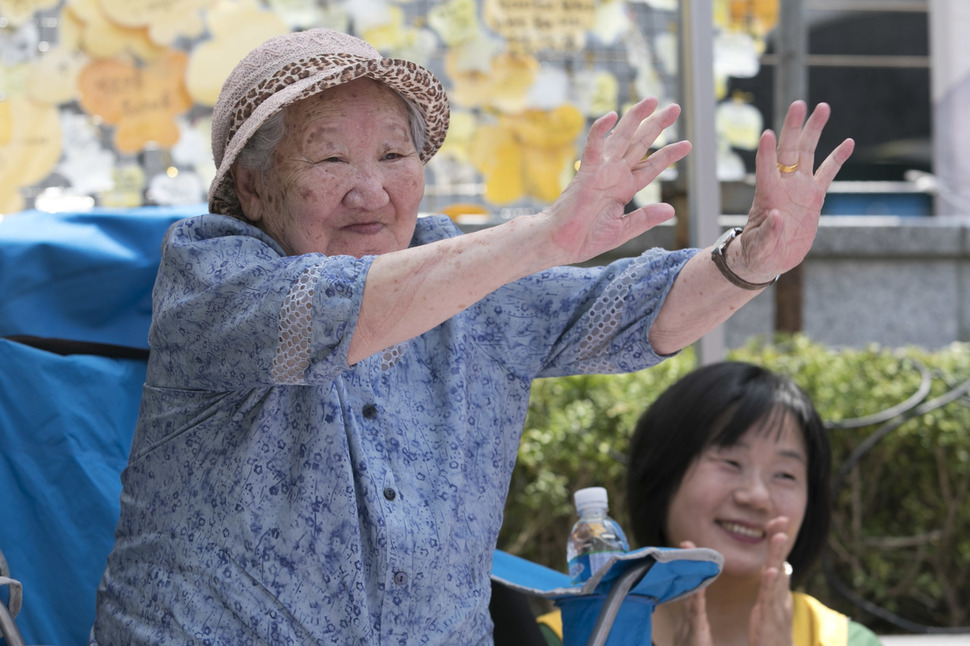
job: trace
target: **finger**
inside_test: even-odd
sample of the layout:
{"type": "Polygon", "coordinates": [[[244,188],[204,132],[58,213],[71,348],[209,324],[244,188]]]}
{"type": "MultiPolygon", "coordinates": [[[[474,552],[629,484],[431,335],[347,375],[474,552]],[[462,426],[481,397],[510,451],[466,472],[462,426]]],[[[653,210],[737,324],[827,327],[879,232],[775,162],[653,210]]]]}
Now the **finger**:
{"type": "MultiPolygon", "coordinates": [[[[605,152],[608,157],[619,159],[625,158],[630,149],[636,133],[641,123],[655,112],[658,102],[657,98],[647,97],[628,109],[616,124],[608,138],[605,152]]],[[[646,150],[642,149],[638,155],[642,157],[646,150]]]]}
{"type": "Polygon", "coordinates": [[[770,520],[766,525],[766,535],[769,541],[766,567],[783,568],[783,564],[787,556],[787,546],[789,537],[786,531],[788,520],[786,516],[779,516],[770,520]]]}
{"type": "Polygon", "coordinates": [[[702,588],[684,599],[683,609],[676,621],[674,633],[674,644],[696,646],[710,646],[712,642],[710,627],[706,611],[706,602],[704,590],[702,588]]]}
{"type": "Polygon", "coordinates": [[[769,537],[786,530],[788,522],[788,518],[782,514],[769,520],[765,526],[765,532],[769,537]]]}
{"type": "Polygon", "coordinates": [[[778,147],[776,160],[777,164],[788,165],[800,164],[799,145],[807,111],[807,106],[804,101],[799,100],[792,103],[787,112],[778,139],[778,147]]]}
{"type": "Polygon", "coordinates": [[[756,606],[751,615],[751,622],[749,634],[758,636],[751,643],[779,643],[776,638],[791,635],[791,594],[786,585],[779,585],[780,573],[772,567],[763,573],[756,606]]]}
{"type": "Polygon", "coordinates": [[[815,175],[817,183],[824,191],[827,191],[839,171],[851,155],[854,149],[854,140],[850,139],[846,139],[837,147],[832,151],[819,167],[815,175]]]}
{"type": "Polygon", "coordinates": [[[581,162],[580,167],[594,165],[602,160],[606,143],[607,137],[611,129],[618,119],[618,115],[614,112],[610,112],[596,119],[590,127],[581,157],[581,162]]]}
{"type": "Polygon", "coordinates": [[[697,645],[702,645],[711,644],[712,641],[710,631],[710,627],[706,610],[706,598],[704,589],[700,589],[690,597],[690,603],[688,607],[689,619],[692,627],[692,631],[694,639],[693,643],[697,645]]]}
{"type": "Polygon", "coordinates": [[[760,183],[768,180],[775,176],[776,168],[776,153],[775,149],[777,142],[775,132],[769,129],[762,133],[756,152],[756,157],[755,161],[756,167],[756,182],[760,183]]]}
{"type": "Polygon", "coordinates": [[[645,185],[657,177],[665,170],[678,161],[682,159],[690,152],[692,145],[685,140],[667,145],[651,154],[645,159],[639,161],[633,170],[638,182],[645,185]]]}
{"type": "MultiPolygon", "coordinates": [[[[780,621],[785,622],[790,622],[791,594],[787,577],[784,572],[774,568],[767,568],[762,574],[758,598],[756,605],[760,610],[760,620],[768,625],[775,624],[780,621]]],[[[782,631],[782,634],[790,634],[790,632],[782,631]]]]}
{"type": "Polygon", "coordinates": [[[761,601],[760,605],[764,608],[766,603],[776,595],[777,587],[780,577],[780,570],[775,567],[768,567],[762,570],[759,594],[761,601]]]}
{"type": "MultiPolygon", "coordinates": [[[[771,195],[779,181],[779,171],[776,164],[776,134],[769,128],[762,133],[756,153],[755,164],[755,191],[756,197],[760,193],[771,195]]],[[[749,226],[757,223],[750,220],[752,216],[763,220],[766,213],[752,211],[749,215],[749,226]]]]}
{"type": "Polygon", "coordinates": [[[779,532],[771,536],[769,545],[768,558],[765,566],[784,572],[784,564],[787,557],[787,551],[788,535],[783,532],[779,532]]]}
{"type": "Polygon", "coordinates": [[[674,208],[666,203],[656,203],[643,206],[624,215],[621,221],[624,228],[623,232],[624,240],[628,240],[656,226],[673,218],[675,214],[674,208]]]}
{"type": "Polygon", "coordinates": [[[702,588],[690,596],[693,600],[692,609],[693,610],[691,619],[695,626],[700,626],[707,627],[706,602],[705,588],[702,588]]]}
{"type": "Polygon", "coordinates": [[[786,600],[790,594],[789,578],[782,566],[773,565],[763,569],[761,573],[761,578],[758,599],[758,604],[764,609],[776,607],[778,605],[784,606],[786,600]]]}
{"type": "Polygon", "coordinates": [[[798,161],[799,167],[810,172],[814,170],[814,164],[815,152],[822,132],[831,114],[831,110],[828,104],[820,102],[812,112],[800,134],[799,143],[798,161]]]}
{"type": "Polygon", "coordinates": [[[645,159],[645,154],[661,135],[663,131],[675,123],[681,112],[679,105],[671,104],[663,109],[655,112],[638,125],[624,158],[628,164],[633,165],[645,159]]]}

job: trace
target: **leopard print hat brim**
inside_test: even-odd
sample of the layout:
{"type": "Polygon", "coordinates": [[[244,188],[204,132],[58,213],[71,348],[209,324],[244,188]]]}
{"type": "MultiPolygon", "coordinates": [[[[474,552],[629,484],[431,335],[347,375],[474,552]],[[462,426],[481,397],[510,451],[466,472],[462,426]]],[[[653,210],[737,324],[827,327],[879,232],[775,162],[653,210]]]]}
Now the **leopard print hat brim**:
{"type": "Polygon", "coordinates": [[[449,105],[445,91],[439,80],[428,70],[410,61],[386,58],[364,41],[340,32],[319,28],[283,35],[270,39],[248,54],[232,71],[223,86],[213,112],[212,123],[212,149],[217,170],[208,194],[209,212],[237,216],[243,215],[229,170],[248,140],[268,118],[288,105],[332,87],[363,77],[378,80],[416,104],[426,120],[427,131],[420,158],[426,164],[443,144],[449,122],[449,105]]]}

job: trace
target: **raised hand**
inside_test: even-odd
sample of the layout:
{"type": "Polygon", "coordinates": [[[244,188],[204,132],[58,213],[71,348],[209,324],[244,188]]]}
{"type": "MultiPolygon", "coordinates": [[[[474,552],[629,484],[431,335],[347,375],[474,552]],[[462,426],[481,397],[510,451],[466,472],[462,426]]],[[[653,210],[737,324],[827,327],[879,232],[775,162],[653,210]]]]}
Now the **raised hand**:
{"type": "Polygon", "coordinates": [[[788,574],[785,569],[785,560],[787,552],[788,536],[784,531],[788,522],[787,518],[781,516],[771,520],[766,526],[766,534],[769,541],[768,557],[762,571],[758,599],[752,611],[749,626],[749,646],[792,646],[792,627],[793,605],[788,574]]]}
{"type": "Polygon", "coordinates": [[[779,136],[770,130],[765,131],[760,140],[756,156],[755,195],[741,241],[743,267],[739,268],[742,274],[756,282],[766,281],[797,266],[806,256],[814,240],[825,195],[836,175],[855,147],[852,139],[846,139],[829,154],[819,166],[815,169],[815,153],[821,133],[831,113],[830,107],[824,103],[818,104],[806,121],[807,105],[802,101],[795,101],[789,108],[779,136]]]}
{"type": "Polygon", "coordinates": [[[565,253],[564,263],[580,262],[612,249],[674,216],[673,208],[667,204],[652,204],[624,214],[625,206],[637,192],[653,181],[669,166],[684,157],[690,150],[690,143],[682,141],[667,145],[648,155],[649,149],[664,130],[674,124],[680,113],[680,107],[673,104],[657,111],[657,99],[647,98],[633,106],[619,120],[616,113],[610,113],[597,119],[590,129],[577,174],[563,193],[544,214],[552,228],[552,239],[565,253]]]}

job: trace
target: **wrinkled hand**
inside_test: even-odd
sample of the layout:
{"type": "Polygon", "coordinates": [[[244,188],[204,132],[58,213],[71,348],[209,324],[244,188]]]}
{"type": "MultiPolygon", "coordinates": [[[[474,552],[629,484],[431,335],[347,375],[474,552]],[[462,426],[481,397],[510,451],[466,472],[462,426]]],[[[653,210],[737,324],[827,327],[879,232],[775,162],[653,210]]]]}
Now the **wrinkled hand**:
{"type": "Polygon", "coordinates": [[[766,527],[766,532],[769,543],[768,557],[762,571],[758,599],[752,611],[749,626],[749,646],[792,646],[792,634],[793,606],[790,588],[789,577],[784,566],[787,550],[788,536],[784,531],[788,521],[786,517],[781,516],[770,520],[766,527]]]}
{"type": "Polygon", "coordinates": [[[755,194],[741,241],[743,267],[741,273],[755,282],[766,281],[797,266],[807,255],[814,240],[825,195],[836,175],[855,147],[853,140],[847,139],[834,149],[815,170],[815,152],[822,131],[832,111],[826,103],[819,103],[806,122],[807,105],[802,101],[796,101],[790,106],[777,141],[774,133],[768,129],[762,134],[756,156],[755,194]],[[793,172],[783,172],[779,165],[794,165],[798,167],[793,172]]]}
{"type": "Polygon", "coordinates": [[[648,151],[663,131],[674,123],[680,114],[680,107],[673,104],[657,111],[657,99],[647,98],[634,105],[619,120],[616,113],[610,113],[597,119],[590,128],[577,173],[560,197],[542,215],[551,229],[552,241],[563,251],[562,263],[581,262],[612,249],[672,217],[675,210],[668,204],[650,204],[625,215],[624,208],[637,192],[653,181],[669,166],[684,157],[690,150],[690,143],[682,141],[667,145],[647,156],[648,151]]]}

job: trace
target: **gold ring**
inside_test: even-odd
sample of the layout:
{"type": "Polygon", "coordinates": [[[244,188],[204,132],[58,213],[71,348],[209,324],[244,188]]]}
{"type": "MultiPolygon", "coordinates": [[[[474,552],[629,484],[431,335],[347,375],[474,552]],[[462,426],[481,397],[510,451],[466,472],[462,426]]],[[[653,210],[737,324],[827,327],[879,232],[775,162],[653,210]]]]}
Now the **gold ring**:
{"type": "Polygon", "coordinates": [[[797,162],[791,165],[784,165],[779,162],[776,162],[777,167],[780,172],[785,173],[791,173],[796,171],[798,167],[798,163],[797,162]]]}

